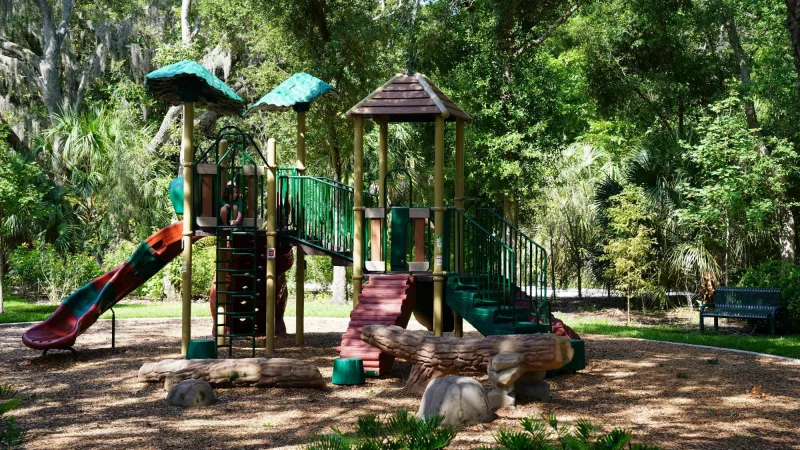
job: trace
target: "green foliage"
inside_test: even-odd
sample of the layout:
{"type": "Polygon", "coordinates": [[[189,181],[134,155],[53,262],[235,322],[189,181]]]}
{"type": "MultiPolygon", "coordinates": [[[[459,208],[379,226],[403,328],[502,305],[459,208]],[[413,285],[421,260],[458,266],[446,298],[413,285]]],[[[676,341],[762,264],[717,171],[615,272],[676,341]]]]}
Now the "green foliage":
{"type": "Polygon", "coordinates": [[[702,118],[697,131],[703,136],[695,145],[686,145],[685,157],[693,169],[693,174],[678,185],[678,191],[684,196],[684,207],[678,211],[679,222],[684,227],[693,230],[726,259],[728,266],[744,258],[745,245],[749,242],[763,241],[764,237],[777,232],[778,223],[774,219],[781,201],[785,196],[787,188],[786,181],[798,163],[798,156],[793,147],[783,140],[773,140],[765,144],[747,128],[743,117],[739,110],[740,100],[734,96],[711,106],[709,115],[702,118]]]}
{"type": "Polygon", "coordinates": [[[610,238],[604,248],[605,255],[601,258],[609,263],[606,275],[614,281],[614,288],[622,292],[628,300],[628,322],[630,322],[630,303],[631,297],[638,296],[648,292],[656,292],[656,287],[652,281],[653,259],[653,246],[657,243],[653,237],[653,231],[648,222],[650,218],[645,208],[645,199],[643,189],[628,184],[620,194],[611,197],[610,201],[611,205],[606,211],[609,221],[610,238]]]}
{"type": "Polygon", "coordinates": [[[306,448],[310,450],[344,450],[348,449],[359,450],[431,450],[445,448],[457,434],[453,427],[441,427],[442,417],[438,416],[420,419],[402,409],[387,418],[383,418],[373,415],[367,415],[359,417],[356,431],[349,433],[342,433],[334,427],[333,434],[315,436],[312,441],[306,448]]]}
{"type": "Polygon", "coordinates": [[[796,331],[800,325],[800,266],[794,264],[777,261],[769,261],[749,269],[743,274],[738,284],[742,287],[769,288],[776,288],[781,289],[781,299],[787,307],[792,322],[792,326],[796,331]]]}
{"type": "Polygon", "coordinates": [[[16,421],[14,416],[7,414],[11,411],[17,408],[21,405],[21,400],[17,395],[16,389],[10,384],[0,385],[0,448],[4,449],[21,447],[25,439],[26,431],[16,426],[16,421]]]}
{"type": "MultiPolygon", "coordinates": [[[[147,148],[168,107],[147,95],[141,81],[145,71],[187,58],[220,62],[215,73],[253,101],[295,72],[306,71],[336,86],[339,97],[317,100],[307,115],[307,162],[309,174],[333,176],[347,183],[352,172],[352,123],[340,115],[393,74],[408,69],[424,73],[475,119],[466,129],[466,194],[487,207],[508,198],[518,201],[522,225],[546,244],[553,287],[620,285],[605,249],[612,242],[603,205],[595,203],[606,181],[639,187],[645,191],[640,210],[648,213],[648,279],[660,289],[695,290],[702,274],[733,278],[754,264],[779,257],[780,212],[797,204],[800,182],[796,153],[800,143],[800,98],[784,3],[764,0],[600,1],[496,1],[492,0],[403,2],[364,0],[327,2],[324,8],[293,0],[228,2],[195,0],[190,13],[191,43],[181,41],[180,2],[103,2],[76,5],[64,43],[63,63],[56,83],[71,100],[80,89],[85,101],[49,118],[36,83],[18,63],[3,64],[3,91],[13,123],[22,126],[33,151],[11,152],[0,138],[0,212],[0,252],[37,238],[63,252],[85,252],[100,260],[106,252],[120,252],[117,242],[137,242],[172,219],[165,188],[178,166],[180,123],[167,124],[170,141],[156,150],[147,148]],[[95,79],[83,87],[79,69],[90,66],[99,41],[105,43],[95,79]],[[729,24],[735,23],[750,79],[744,79],[729,34],[729,24]],[[744,107],[751,104],[755,125],[746,120],[744,107]]],[[[389,165],[411,169],[416,204],[433,202],[433,127],[428,124],[391,124],[389,139],[389,165]]],[[[242,124],[262,146],[272,136],[287,150],[296,145],[295,113],[204,120],[194,132],[200,149],[215,130],[229,123],[242,124]]],[[[21,2],[3,21],[4,38],[39,54],[41,14],[33,2],[21,2]]],[[[369,121],[365,133],[365,177],[374,191],[377,177],[377,127],[369,121]]],[[[329,266],[310,260],[309,278],[328,285],[329,266]]],[[[447,156],[445,198],[454,198],[452,158],[447,156]]],[[[138,291],[151,298],[163,295],[156,279],[138,291]]],[[[200,263],[195,294],[205,293],[208,277],[200,263]]],[[[281,151],[279,165],[294,165],[292,151],[281,151]]],[[[179,263],[169,265],[170,281],[177,283],[179,263]]],[[[446,149],[453,149],[453,135],[448,124],[446,149]]],[[[6,49],[1,54],[10,61],[19,54],[6,49]]]]}
{"type": "Polygon", "coordinates": [[[84,285],[103,273],[102,269],[94,258],[84,253],[58,253],[51,244],[45,244],[39,247],[21,247],[12,252],[9,262],[11,269],[9,280],[10,284],[19,288],[22,292],[38,297],[46,297],[51,303],[59,302],[75,290],[84,285]]]}
{"type": "Polygon", "coordinates": [[[501,450],[656,450],[658,447],[632,443],[632,432],[617,428],[608,433],[602,434],[598,433],[598,429],[587,419],[578,420],[574,425],[560,425],[554,414],[543,414],[540,419],[526,418],[519,420],[524,431],[501,429],[494,434],[494,438],[497,445],[484,450],[496,449],[501,450]]]}
{"type": "Polygon", "coordinates": [[[140,125],[130,109],[120,108],[112,111],[101,108],[81,114],[67,112],[55,118],[53,127],[48,130],[39,145],[40,157],[45,160],[52,175],[63,187],[63,196],[68,208],[68,215],[65,219],[72,224],[73,234],[70,247],[85,250],[97,255],[103,254],[108,243],[120,238],[134,240],[143,239],[153,231],[167,224],[170,213],[167,190],[170,175],[159,156],[147,151],[147,143],[153,132],[152,127],[140,125]]]}

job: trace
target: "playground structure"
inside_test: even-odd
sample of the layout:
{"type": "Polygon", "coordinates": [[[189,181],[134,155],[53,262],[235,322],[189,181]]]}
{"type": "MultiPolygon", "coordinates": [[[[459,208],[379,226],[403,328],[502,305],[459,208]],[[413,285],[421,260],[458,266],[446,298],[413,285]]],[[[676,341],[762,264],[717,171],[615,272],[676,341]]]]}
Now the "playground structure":
{"type": "Polygon", "coordinates": [[[406,326],[412,313],[437,336],[452,329],[458,338],[463,334],[462,319],[466,319],[485,336],[551,332],[551,318],[546,295],[547,256],[542,248],[507,220],[490,209],[477,208],[469,215],[465,209],[464,184],[464,126],[473,119],[422,74],[396,75],[345,113],[354,121],[354,186],[305,174],[305,114],[314,98],[332,92],[332,87],[306,74],[295,75],[246,111],[294,109],[298,114],[296,168],[278,168],[275,141],[270,138],[265,156],[248,134],[235,127],[222,128],[213,141],[195,156],[192,128],[195,103],[226,113],[240,113],[244,108],[240,98],[200,65],[182,62],[157,70],[146,77],[150,91],[173,104],[183,104],[183,181],[171,196],[183,200],[183,221],[166,228],[170,240],[156,244],[149,241],[148,265],[137,266],[138,251],[130,261],[131,269],[115,269],[69,297],[52,318],[26,333],[25,344],[37,349],[67,348],[97,317],[183,251],[182,298],[183,302],[182,351],[185,356],[191,330],[192,241],[208,236],[216,237],[216,271],[211,296],[214,335],[218,347],[227,347],[231,355],[235,339],[249,339],[254,357],[257,336],[265,336],[267,353],[275,353],[275,333],[285,332],[282,317],[287,295],[284,273],[291,267],[293,246],[297,256],[297,345],[303,345],[304,254],[329,256],[335,265],[353,266],[354,311],[338,352],[343,357],[362,357],[366,374],[380,375],[390,369],[394,357],[362,341],[361,328],[371,324],[406,326]],[[435,198],[433,206],[414,205],[411,194],[407,205],[387,205],[387,178],[403,169],[387,170],[388,125],[399,122],[431,122],[435,124],[435,198]],[[379,128],[379,184],[377,197],[363,189],[364,119],[376,122],[379,128]],[[445,123],[455,122],[455,194],[452,208],[444,205],[445,123]],[[220,217],[222,191],[234,184],[241,195],[242,223],[234,225],[220,217]],[[121,285],[114,280],[131,271],[136,275],[121,285]]]}

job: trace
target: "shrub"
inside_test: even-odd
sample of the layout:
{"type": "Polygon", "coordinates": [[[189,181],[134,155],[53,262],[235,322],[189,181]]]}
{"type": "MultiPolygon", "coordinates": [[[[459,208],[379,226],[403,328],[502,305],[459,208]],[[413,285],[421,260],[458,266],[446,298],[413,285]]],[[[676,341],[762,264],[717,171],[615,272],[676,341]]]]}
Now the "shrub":
{"type": "Polygon", "coordinates": [[[70,253],[58,254],[50,243],[37,248],[20,248],[12,252],[9,262],[11,270],[9,281],[28,295],[33,294],[46,297],[52,302],[58,302],[80,287],[84,285],[103,273],[102,269],[96,260],[89,255],[82,253],[70,253]]]}
{"type": "Polygon", "coordinates": [[[419,419],[403,409],[386,419],[373,415],[366,415],[359,418],[355,432],[346,434],[333,427],[333,434],[315,436],[306,448],[310,450],[346,450],[350,449],[367,450],[430,450],[441,449],[447,446],[457,434],[453,427],[441,427],[442,416],[419,419]]]}
{"type": "Polygon", "coordinates": [[[747,270],[742,277],[739,283],[740,287],[769,288],[777,288],[781,289],[781,297],[783,302],[787,305],[793,328],[797,330],[800,325],[800,266],[794,264],[777,261],[769,261],[747,270]]]}
{"type": "Polygon", "coordinates": [[[606,434],[598,434],[597,429],[591,422],[585,419],[578,420],[573,426],[567,425],[560,425],[554,414],[543,414],[541,419],[524,418],[520,421],[524,431],[508,430],[502,429],[495,433],[494,438],[498,446],[484,449],[513,450],[556,450],[655,450],[659,447],[653,447],[642,444],[631,444],[632,436],[630,431],[617,428],[606,434]]]}
{"type": "MultiPolygon", "coordinates": [[[[193,247],[192,266],[192,295],[195,297],[202,297],[207,298],[210,293],[211,284],[215,273],[216,267],[215,262],[216,250],[215,239],[208,238],[196,242],[193,247]]],[[[169,281],[175,289],[179,290],[181,285],[182,275],[181,271],[182,265],[182,259],[180,255],[163,269],[168,271],[169,281]]],[[[158,276],[159,280],[158,290],[159,294],[158,298],[161,298],[161,276],[158,276]]]]}
{"type": "MultiPolygon", "coordinates": [[[[193,251],[193,297],[208,297],[210,289],[215,270],[215,239],[204,239],[194,244],[193,251]]],[[[139,244],[127,241],[120,241],[110,248],[104,256],[103,261],[105,270],[110,270],[121,264],[131,256],[139,244]]],[[[158,301],[164,299],[163,272],[159,272],[148,280],[134,292],[134,295],[158,301]]],[[[182,276],[181,274],[182,260],[180,255],[163,269],[167,271],[169,281],[176,290],[180,289],[182,276]]]]}
{"type": "Polygon", "coordinates": [[[17,391],[10,384],[0,385],[0,448],[13,448],[22,446],[25,437],[26,431],[17,427],[15,423],[15,417],[7,414],[12,410],[18,408],[22,401],[17,396],[17,391]]]}

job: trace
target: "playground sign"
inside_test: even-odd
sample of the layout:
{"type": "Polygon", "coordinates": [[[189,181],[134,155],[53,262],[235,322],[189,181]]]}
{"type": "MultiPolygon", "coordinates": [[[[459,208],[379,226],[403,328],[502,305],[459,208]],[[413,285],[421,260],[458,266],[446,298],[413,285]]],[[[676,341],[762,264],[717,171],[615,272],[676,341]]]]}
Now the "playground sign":
{"type": "Polygon", "coordinates": [[[276,259],[276,249],[274,248],[268,248],[267,251],[267,258],[268,260],[272,260],[276,259]]]}

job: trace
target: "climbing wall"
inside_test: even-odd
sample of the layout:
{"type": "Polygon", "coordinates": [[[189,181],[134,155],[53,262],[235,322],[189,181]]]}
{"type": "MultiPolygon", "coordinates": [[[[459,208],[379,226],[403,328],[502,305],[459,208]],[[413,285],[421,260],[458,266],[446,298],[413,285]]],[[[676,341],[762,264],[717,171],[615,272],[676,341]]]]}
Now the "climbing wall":
{"type": "Polygon", "coordinates": [[[341,347],[337,347],[340,357],[359,357],[363,359],[365,374],[373,376],[378,376],[391,370],[394,360],[394,356],[382,353],[361,340],[361,327],[371,324],[394,325],[406,328],[415,305],[416,284],[414,276],[400,275],[374,275],[369,277],[369,282],[362,286],[362,291],[358,299],[357,307],[351,312],[350,321],[347,331],[342,337],[341,347]]]}

